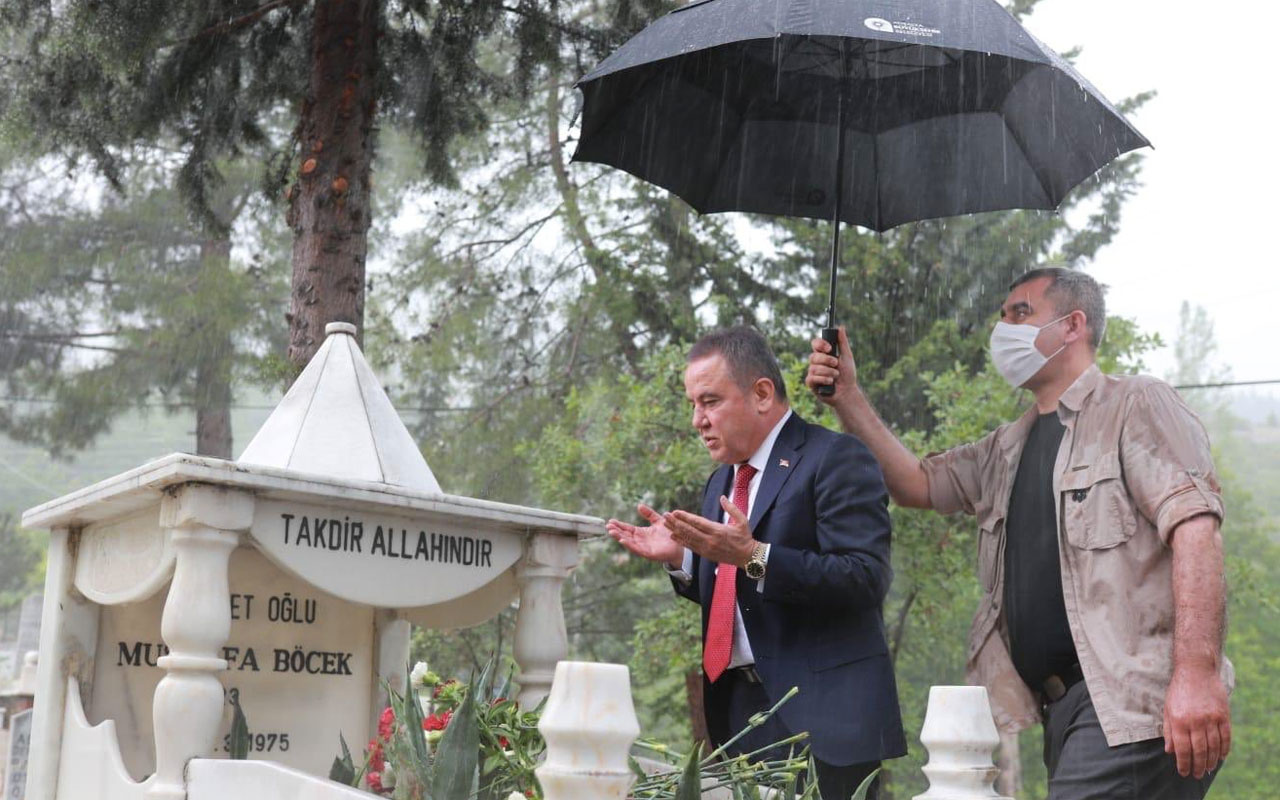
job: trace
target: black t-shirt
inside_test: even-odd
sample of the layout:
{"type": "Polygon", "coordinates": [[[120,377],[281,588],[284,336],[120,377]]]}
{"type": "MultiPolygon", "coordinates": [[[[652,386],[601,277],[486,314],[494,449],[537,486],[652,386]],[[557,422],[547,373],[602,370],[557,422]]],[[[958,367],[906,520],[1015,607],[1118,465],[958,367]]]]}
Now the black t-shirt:
{"type": "Polygon", "coordinates": [[[1059,446],[1065,429],[1055,412],[1038,416],[1029,434],[1017,469],[1006,520],[1004,604],[1014,666],[1029,687],[1038,691],[1050,675],[1062,675],[1078,660],[1068,623],[1063,596],[1057,527],[1057,500],[1053,488],[1053,472],[1059,446]]]}

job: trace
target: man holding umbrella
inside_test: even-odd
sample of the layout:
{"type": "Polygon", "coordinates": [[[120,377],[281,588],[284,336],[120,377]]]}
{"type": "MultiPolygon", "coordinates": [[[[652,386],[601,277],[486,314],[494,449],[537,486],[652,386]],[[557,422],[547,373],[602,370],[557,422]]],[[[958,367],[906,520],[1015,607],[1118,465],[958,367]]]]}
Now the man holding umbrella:
{"type": "Polygon", "coordinates": [[[807,382],[812,390],[835,386],[823,400],[834,408],[844,428],[866,442],[883,468],[890,495],[903,506],[973,514],[979,522],[978,571],[984,594],[971,629],[967,665],[970,681],[987,686],[997,721],[1006,732],[1043,720],[1050,800],[1202,798],[1232,743],[1227,693],[1234,679],[1231,664],[1222,654],[1225,585],[1220,531],[1224,510],[1204,428],[1170,386],[1152,378],[1102,375],[1094,360],[1106,318],[1101,288],[1081,271],[1051,268],[1030,271],[1014,282],[991,337],[992,359],[1009,384],[1031,390],[1036,404],[1026,414],[979,440],[921,460],[907,450],[880,419],[857,384],[855,367],[844,336],[838,359],[824,340],[814,339],[807,382]]]}

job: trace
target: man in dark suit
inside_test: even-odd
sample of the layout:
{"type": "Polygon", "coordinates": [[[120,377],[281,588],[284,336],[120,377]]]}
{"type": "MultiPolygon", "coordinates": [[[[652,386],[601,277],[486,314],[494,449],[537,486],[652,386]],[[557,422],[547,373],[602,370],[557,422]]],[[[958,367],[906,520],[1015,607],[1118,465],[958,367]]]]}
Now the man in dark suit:
{"type": "Polygon", "coordinates": [[[638,508],[648,527],[610,519],[607,531],[630,552],[666,565],[678,593],[702,605],[704,703],[709,733],[717,746],[745,727],[750,716],[768,709],[794,685],[800,692],[763,726],[734,744],[733,753],[745,753],[807,730],[820,790],[825,800],[846,800],[882,759],[905,755],[906,747],[882,618],[882,604],[890,586],[890,523],[882,474],[870,451],[856,438],[807,423],[791,411],[779,367],[763,336],[749,327],[736,327],[706,335],[690,351],[684,380],[695,427],[719,467],[707,481],[699,516],[682,510],[661,514],[642,504],[638,508]]]}

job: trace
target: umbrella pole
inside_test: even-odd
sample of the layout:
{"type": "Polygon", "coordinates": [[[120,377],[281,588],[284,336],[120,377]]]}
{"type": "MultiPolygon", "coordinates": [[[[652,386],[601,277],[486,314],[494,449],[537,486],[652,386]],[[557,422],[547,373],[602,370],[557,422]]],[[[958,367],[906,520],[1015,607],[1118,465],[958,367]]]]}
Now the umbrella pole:
{"type": "MultiPolygon", "coordinates": [[[[835,307],[840,249],[841,210],[843,193],[844,161],[844,81],[842,80],[840,94],[838,98],[837,131],[837,158],[835,180],[835,198],[832,225],[832,246],[830,260],[829,291],[829,301],[826,326],[822,331],[821,336],[831,347],[831,354],[839,357],[839,333],[836,324],[835,307]]],[[[833,396],[835,389],[834,384],[818,387],[817,394],[821,396],[833,396]]],[[[844,70],[843,42],[841,48],[842,74],[844,70]]]]}

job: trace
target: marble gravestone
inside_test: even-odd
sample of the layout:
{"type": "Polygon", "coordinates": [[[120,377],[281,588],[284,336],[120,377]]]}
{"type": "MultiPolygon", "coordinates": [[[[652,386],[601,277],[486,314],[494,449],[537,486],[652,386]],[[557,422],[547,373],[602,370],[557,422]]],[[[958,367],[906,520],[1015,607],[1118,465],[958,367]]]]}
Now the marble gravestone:
{"type": "Polygon", "coordinates": [[[11,664],[12,673],[10,677],[15,681],[19,678],[24,661],[25,653],[38,650],[40,627],[40,619],[42,603],[42,596],[37,593],[25,597],[20,607],[19,619],[16,639],[13,649],[13,658],[11,664]]]}
{"type": "MultiPolygon", "coordinates": [[[[356,345],[353,326],[333,323],[320,350],[236,462],[174,454],[26,512],[23,525],[51,529],[27,799],[184,799],[190,759],[226,759],[233,700],[244,710],[250,733],[250,757],[280,765],[272,780],[283,783],[326,775],[342,736],[357,753],[370,738],[385,700],[382,682],[403,688],[410,624],[450,628],[479,624],[519,600],[514,653],[519,666],[520,702],[531,706],[547,695],[555,666],[568,650],[559,590],[577,560],[577,538],[600,531],[601,520],[444,494],[356,345]]],[[[247,762],[225,762],[224,772],[247,762]]]]}
{"type": "MultiPolygon", "coordinates": [[[[250,728],[250,754],[323,775],[337,753],[339,732],[354,749],[364,742],[353,737],[364,731],[375,665],[373,657],[374,609],[342,601],[284,572],[252,548],[238,548],[231,552],[229,568],[231,623],[229,636],[219,653],[229,666],[221,678],[226,691],[240,703],[250,728]]],[[[101,611],[92,711],[85,714],[91,723],[114,719],[125,766],[136,779],[154,770],[151,699],[165,672],[158,660],[170,652],[159,633],[165,597],[158,594],[135,606],[107,606],[101,611]]],[[[228,752],[232,708],[226,704],[213,754],[228,752]]]]}
{"type": "Polygon", "coordinates": [[[4,800],[24,800],[28,758],[30,750],[30,739],[32,711],[26,710],[11,716],[9,744],[5,769],[4,800]]]}

